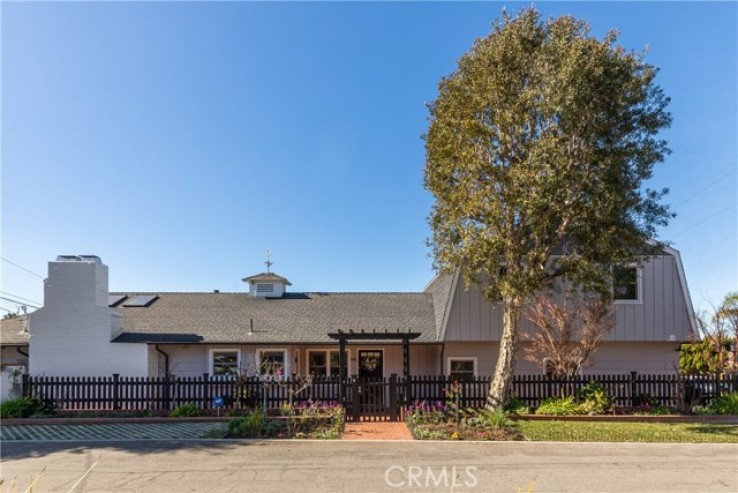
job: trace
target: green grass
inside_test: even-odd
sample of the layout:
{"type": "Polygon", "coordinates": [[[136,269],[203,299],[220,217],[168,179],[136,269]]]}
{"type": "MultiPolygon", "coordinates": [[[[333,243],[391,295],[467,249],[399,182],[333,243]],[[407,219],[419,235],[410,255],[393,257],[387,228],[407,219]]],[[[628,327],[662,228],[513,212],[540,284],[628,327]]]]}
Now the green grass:
{"type": "Polygon", "coordinates": [[[597,442],[602,441],[625,442],[720,442],[738,443],[738,425],[720,425],[693,423],[633,423],[611,422],[541,421],[532,421],[520,420],[518,428],[528,440],[537,441],[576,441],[597,442]]]}

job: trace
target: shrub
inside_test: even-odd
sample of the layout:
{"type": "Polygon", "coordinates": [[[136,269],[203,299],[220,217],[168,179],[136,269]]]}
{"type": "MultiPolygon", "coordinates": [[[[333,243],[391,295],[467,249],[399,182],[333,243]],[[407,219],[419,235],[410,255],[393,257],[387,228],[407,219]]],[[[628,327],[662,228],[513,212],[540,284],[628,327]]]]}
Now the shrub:
{"type": "Polygon", "coordinates": [[[579,404],[579,412],[585,414],[602,414],[608,411],[611,407],[612,403],[612,399],[607,393],[607,391],[601,383],[593,380],[578,391],[576,399],[579,404]]]}
{"type": "Polygon", "coordinates": [[[728,415],[738,415],[738,392],[734,392],[722,395],[713,399],[709,407],[715,414],[728,415]]]}
{"type": "Polygon", "coordinates": [[[0,404],[0,419],[25,418],[33,416],[39,417],[48,415],[54,412],[53,407],[46,401],[39,397],[19,397],[6,400],[0,404]]]}
{"type": "Polygon", "coordinates": [[[511,414],[529,414],[530,410],[529,406],[521,399],[518,397],[512,397],[504,409],[505,411],[511,414]]]}
{"type": "Polygon", "coordinates": [[[484,416],[487,422],[490,426],[498,428],[505,427],[511,427],[517,425],[514,421],[509,418],[508,413],[499,410],[497,411],[484,411],[484,416]]]}
{"type": "Polygon", "coordinates": [[[188,404],[183,404],[177,407],[171,412],[170,417],[196,417],[201,415],[201,411],[198,406],[192,403],[186,403],[188,404]]]}
{"type": "Polygon", "coordinates": [[[250,437],[257,437],[261,436],[263,426],[265,421],[262,410],[258,408],[243,417],[232,420],[229,424],[229,435],[233,436],[250,437]]]}
{"type": "Polygon", "coordinates": [[[579,405],[574,401],[573,397],[569,396],[564,398],[549,398],[543,401],[536,411],[535,414],[541,414],[559,416],[574,415],[579,414],[579,405]]]}

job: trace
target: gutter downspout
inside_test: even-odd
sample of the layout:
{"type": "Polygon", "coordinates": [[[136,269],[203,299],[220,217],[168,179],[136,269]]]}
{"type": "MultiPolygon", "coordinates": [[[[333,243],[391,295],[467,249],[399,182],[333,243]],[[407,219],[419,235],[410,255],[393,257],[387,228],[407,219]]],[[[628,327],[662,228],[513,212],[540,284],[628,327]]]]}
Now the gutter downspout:
{"type": "Polygon", "coordinates": [[[165,377],[168,378],[169,372],[169,360],[170,356],[167,353],[160,349],[158,344],[155,344],[155,350],[159,353],[163,355],[165,359],[165,377]]]}
{"type": "Polygon", "coordinates": [[[24,352],[21,348],[21,346],[16,346],[16,349],[18,353],[28,358],[30,357],[28,353],[24,352]]]}
{"type": "Polygon", "coordinates": [[[159,353],[164,356],[165,360],[164,392],[164,397],[165,409],[170,409],[170,385],[169,378],[170,374],[169,369],[169,365],[170,357],[167,353],[160,349],[158,344],[155,344],[155,350],[159,353]]]}
{"type": "Polygon", "coordinates": [[[439,375],[444,375],[443,364],[444,354],[445,348],[445,344],[446,343],[442,344],[440,354],[440,368],[439,375]]]}

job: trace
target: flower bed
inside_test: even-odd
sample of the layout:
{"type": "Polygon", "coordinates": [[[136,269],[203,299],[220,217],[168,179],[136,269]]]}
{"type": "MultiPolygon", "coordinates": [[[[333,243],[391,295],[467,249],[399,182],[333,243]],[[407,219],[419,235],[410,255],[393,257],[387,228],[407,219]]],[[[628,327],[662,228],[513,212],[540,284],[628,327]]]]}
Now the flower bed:
{"type": "Polygon", "coordinates": [[[464,409],[439,401],[433,404],[423,401],[407,408],[407,425],[414,438],[420,440],[488,440],[495,441],[524,440],[523,435],[515,428],[515,422],[509,419],[505,412],[491,412],[486,410],[464,409]]]}
{"type": "Polygon", "coordinates": [[[345,420],[345,413],[343,408],[335,403],[302,403],[292,406],[282,406],[282,416],[265,416],[262,410],[258,409],[253,411],[246,416],[234,419],[229,424],[228,438],[273,438],[282,439],[286,438],[309,439],[338,439],[342,436],[345,420]]]}

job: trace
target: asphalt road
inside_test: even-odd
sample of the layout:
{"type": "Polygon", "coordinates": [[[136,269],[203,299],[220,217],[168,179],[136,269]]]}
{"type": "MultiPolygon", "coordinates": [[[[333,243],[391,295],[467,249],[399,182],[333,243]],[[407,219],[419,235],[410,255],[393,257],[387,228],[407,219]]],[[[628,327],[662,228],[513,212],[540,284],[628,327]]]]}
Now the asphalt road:
{"type": "Polygon", "coordinates": [[[2,491],[22,492],[38,477],[32,492],[68,491],[92,467],[74,491],[97,492],[280,492],[450,492],[457,493],[480,492],[511,493],[578,492],[689,493],[738,492],[738,444],[545,443],[525,442],[472,443],[468,442],[230,441],[132,441],[122,442],[2,442],[2,491]]]}

